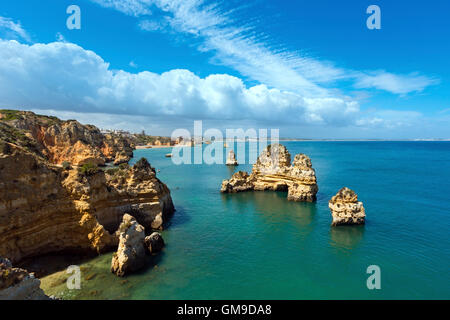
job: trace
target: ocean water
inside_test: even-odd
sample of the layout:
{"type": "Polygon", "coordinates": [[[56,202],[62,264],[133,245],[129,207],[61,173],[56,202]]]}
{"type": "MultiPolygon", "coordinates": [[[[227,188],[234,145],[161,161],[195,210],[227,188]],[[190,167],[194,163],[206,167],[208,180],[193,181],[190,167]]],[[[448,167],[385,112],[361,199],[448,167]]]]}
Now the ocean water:
{"type": "MultiPolygon", "coordinates": [[[[177,210],[163,236],[167,245],[163,253],[152,261],[146,270],[122,280],[109,272],[111,254],[103,255],[82,265],[82,290],[65,290],[66,273],[60,272],[43,279],[43,286],[48,293],[71,299],[341,299],[450,299],[450,142],[283,142],[293,156],[298,153],[305,153],[310,156],[318,179],[319,190],[317,203],[299,203],[287,201],[285,192],[252,192],[224,195],[219,192],[222,180],[230,177],[234,170],[223,165],[174,165],[170,159],[163,157],[170,149],[136,150],[132,163],[145,156],[158,171],[158,177],[169,186],[177,210]],[[331,217],[327,201],[344,185],[356,191],[366,210],[366,225],[330,227],[331,217]],[[367,268],[371,265],[378,265],[381,271],[381,290],[367,289],[367,268]]],[[[251,171],[251,165],[240,165],[235,169],[251,171]]]]}

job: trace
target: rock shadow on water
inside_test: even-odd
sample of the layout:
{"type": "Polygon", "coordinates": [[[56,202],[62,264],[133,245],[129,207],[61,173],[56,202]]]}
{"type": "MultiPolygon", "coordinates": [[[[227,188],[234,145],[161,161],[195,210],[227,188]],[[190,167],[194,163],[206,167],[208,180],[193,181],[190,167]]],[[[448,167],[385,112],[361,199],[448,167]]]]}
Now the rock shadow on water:
{"type": "Polygon", "coordinates": [[[22,260],[22,261],[16,265],[27,270],[30,272],[34,273],[37,278],[43,277],[59,272],[64,271],[71,265],[79,265],[84,264],[98,256],[93,253],[89,254],[82,254],[79,252],[74,252],[66,251],[58,253],[51,254],[47,254],[22,260]]]}
{"type": "Polygon", "coordinates": [[[330,244],[334,247],[340,249],[349,250],[354,249],[359,246],[364,237],[365,231],[365,225],[344,225],[342,226],[335,226],[330,228],[330,244]]]}
{"type": "Polygon", "coordinates": [[[268,223],[275,222],[279,223],[295,221],[295,225],[304,226],[310,225],[313,222],[317,212],[317,208],[315,203],[289,201],[286,199],[287,193],[286,191],[252,191],[233,194],[222,194],[222,200],[227,210],[242,213],[256,212],[260,216],[264,218],[268,223]]]}
{"type": "Polygon", "coordinates": [[[181,226],[190,222],[192,218],[190,216],[187,212],[187,210],[182,206],[177,205],[176,210],[176,211],[171,218],[165,227],[165,230],[175,227],[181,226]]]}

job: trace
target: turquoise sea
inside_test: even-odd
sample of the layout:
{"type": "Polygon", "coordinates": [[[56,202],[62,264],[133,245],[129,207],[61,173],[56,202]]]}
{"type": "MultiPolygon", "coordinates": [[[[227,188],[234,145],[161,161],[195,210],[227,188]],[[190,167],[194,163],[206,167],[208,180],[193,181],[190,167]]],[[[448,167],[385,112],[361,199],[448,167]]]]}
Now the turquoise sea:
{"type": "MultiPolygon", "coordinates": [[[[293,156],[300,152],[310,156],[317,175],[319,187],[317,203],[288,202],[284,192],[253,192],[223,195],[219,191],[222,180],[229,178],[234,170],[222,165],[174,165],[170,159],[163,157],[170,149],[136,150],[132,163],[145,156],[158,171],[158,177],[169,186],[177,210],[163,236],[167,245],[164,251],[148,269],[123,281],[109,273],[110,255],[103,255],[86,264],[93,270],[106,274],[87,284],[85,293],[65,297],[89,298],[88,291],[97,288],[94,294],[97,298],[156,299],[450,299],[450,142],[283,142],[293,156]],[[332,227],[328,201],[343,185],[355,190],[366,208],[366,226],[332,227]],[[371,265],[378,265],[381,270],[381,290],[368,290],[366,268],[371,265]]],[[[240,165],[236,170],[251,171],[251,165],[240,165]]]]}

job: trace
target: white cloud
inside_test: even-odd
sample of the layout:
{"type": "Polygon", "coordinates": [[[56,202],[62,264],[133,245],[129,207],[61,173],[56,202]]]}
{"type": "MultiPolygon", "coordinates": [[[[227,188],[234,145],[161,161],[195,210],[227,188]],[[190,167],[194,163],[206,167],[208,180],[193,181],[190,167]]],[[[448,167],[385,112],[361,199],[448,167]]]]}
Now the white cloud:
{"type": "Polygon", "coordinates": [[[166,24],[165,23],[152,20],[141,20],[138,25],[141,30],[146,31],[158,31],[164,29],[166,24]]]}
{"type": "Polygon", "coordinates": [[[427,87],[438,83],[438,80],[414,73],[407,75],[397,75],[383,71],[379,71],[366,74],[362,74],[358,75],[355,87],[360,88],[375,88],[388,91],[393,93],[402,95],[413,92],[421,92],[427,87]]]}
{"type": "Polygon", "coordinates": [[[368,116],[361,118],[356,121],[356,125],[362,127],[366,127],[386,129],[390,129],[404,127],[409,127],[414,126],[419,127],[423,124],[424,118],[423,114],[419,112],[413,111],[382,110],[371,112],[368,116]]]}
{"type": "Polygon", "coordinates": [[[148,8],[151,1],[143,0],[90,0],[101,5],[105,7],[112,8],[128,15],[135,16],[150,15],[152,11],[148,8]]]}
{"type": "Polygon", "coordinates": [[[269,121],[274,124],[279,123],[341,125],[354,122],[359,112],[358,103],[340,98],[315,98],[305,97],[296,93],[272,88],[262,85],[247,87],[241,79],[225,74],[217,74],[202,78],[187,70],[173,70],[160,74],[147,71],[138,73],[130,73],[122,70],[114,71],[110,69],[109,64],[93,52],[71,43],[61,42],[28,45],[13,41],[0,40],[0,107],[19,107],[65,111],[89,112],[151,116],[169,116],[189,119],[246,120],[269,121]]]}
{"type": "MultiPolygon", "coordinates": [[[[283,49],[273,49],[278,46],[268,39],[267,35],[257,32],[258,27],[247,23],[236,14],[236,10],[229,11],[223,8],[221,3],[207,3],[202,0],[91,0],[105,7],[113,8],[129,15],[142,16],[148,15],[151,7],[159,8],[165,15],[165,19],[175,31],[194,36],[203,40],[197,49],[216,53],[214,61],[232,68],[236,70],[245,77],[275,88],[296,92],[304,96],[315,97],[327,97],[335,95],[322,85],[342,80],[355,81],[355,88],[374,88],[402,95],[423,90],[428,86],[436,84],[436,80],[415,74],[405,75],[397,75],[386,72],[362,72],[340,68],[330,62],[326,62],[299,52],[294,52],[283,49]]],[[[143,20],[138,24],[142,30],[154,31],[166,29],[159,23],[147,20],[143,20]]]]}
{"type": "Polygon", "coordinates": [[[32,41],[29,35],[23,28],[20,23],[21,22],[14,22],[12,19],[0,16],[0,36],[5,39],[22,39],[28,42],[32,41]]]}

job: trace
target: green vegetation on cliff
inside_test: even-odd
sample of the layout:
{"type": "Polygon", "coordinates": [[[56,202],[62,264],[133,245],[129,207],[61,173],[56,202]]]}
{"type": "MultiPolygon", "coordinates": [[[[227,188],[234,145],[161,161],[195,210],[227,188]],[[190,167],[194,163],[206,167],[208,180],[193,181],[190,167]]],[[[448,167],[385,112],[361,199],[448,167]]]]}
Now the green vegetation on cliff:
{"type": "Polygon", "coordinates": [[[84,164],[79,168],[79,172],[84,175],[87,176],[91,176],[95,174],[100,171],[100,170],[97,165],[90,162],[85,164],[84,164]]]}
{"type": "Polygon", "coordinates": [[[23,119],[27,118],[30,119],[32,118],[38,121],[47,125],[59,124],[63,121],[54,116],[39,115],[29,111],[25,111],[5,109],[0,109],[0,121],[10,121],[23,119]]]}
{"type": "Polygon", "coordinates": [[[0,121],[0,153],[9,153],[6,151],[11,150],[7,144],[8,143],[14,144],[19,146],[30,152],[36,153],[40,155],[40,152],[34,140],[30,139],[23,130],[17,129],[12,127],[5,123],[0,121]]]}

